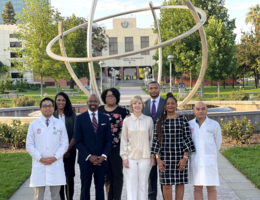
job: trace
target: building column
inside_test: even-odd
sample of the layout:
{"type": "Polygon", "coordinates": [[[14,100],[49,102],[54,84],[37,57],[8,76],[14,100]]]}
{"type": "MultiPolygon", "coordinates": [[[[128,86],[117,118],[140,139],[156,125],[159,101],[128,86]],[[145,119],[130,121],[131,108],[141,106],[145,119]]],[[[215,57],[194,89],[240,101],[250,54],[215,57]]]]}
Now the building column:
{"type": "Polygon", "coordinates": [[[136,79],[139,80],[139,66],[137,66],[136,69],[136,79]]]}
{"type": "Polygon", "coordinates": [[[105,67],[105,75],[107,78],[108,74],[108,69],[109,68],[105,67]]]}
{"type": "Polygon", "coordinates": [[[123,67],[119,68],[121,69],[121,81],[124,80],[124,68],[123,67]]]}

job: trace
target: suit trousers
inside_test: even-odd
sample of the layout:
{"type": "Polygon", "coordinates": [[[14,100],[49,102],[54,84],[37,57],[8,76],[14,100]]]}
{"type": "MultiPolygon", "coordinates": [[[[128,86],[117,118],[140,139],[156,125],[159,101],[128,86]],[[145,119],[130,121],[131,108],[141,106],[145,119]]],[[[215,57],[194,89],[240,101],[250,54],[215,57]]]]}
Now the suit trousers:
{"type": "Polygon", "coordinates": [[[107,200],[121,200],[121,196],[123,187],[123,164],[122,159],[120,156],[120,146],[116,146],[118,147],[112,147],[107,160],[108,164],[106,172],[105,181],[106,190],[107,194],[107,200]]]}
{"type": "MultiPolygon", "coordinates": [[[[157,198],[157,188],[158,180],[158,176],[157,161],[155,165],[155,166],[152,167],[150,173],[148,183],[149,184],[148,187],[148,200],[156,200],[157,198]]],[[[163,195],[163,185],[161,185],[162,197],[163,195]]],[[[164,200],[164,197],[163,198],[164,200]]]]}
{"type": "Polygon", "coordinates": [[[93,175],[94,179],[95,189],[96,200],[103,200],[105,199],[104,192],[104,182],[107,165],[107,161],[104,160],[101,164],[101,166],[95,166],[88,160],[83,164],[79,164],[80,168],[81,187],[81,191],[80,200],[90,200],[90,190],[92,178],[93,175]]]}
{"type": "Polygon", "coordinates": [[[74,190],[74,185],[75,169],[76,151],[76,149],[74,148],[72,149],[71,149],[69,153],[69,157],[63,159],[64,163],[65,172],[66,180],[66,184],[64,187],[63,185],[61,186],[60,195],[61,200],[65,200],[65,194],[64,196],[65,191],[64,191],[66,188],[66,194],[67,200],[73,200],[74,190]]]}
{"type": "MultiPolygon", "coordinates": [[[[207,192],[208,200],[217,200],[217,193],[216,186],[206,186],[207,190],[207,192]]],[[[203,186],[194,186],[194,200],[203,200],[203,194],[202,189],[203,191],[203,186]]]]}
{"type": "MultiPolygon", "coordinates": [[[[34,189],[35,193],[34,196],[34,200],[44,200],[45,186],[41,187],[35,187],[34,189]]],[[[51,200],[60,200],[60,194],[59,196],[60,186],[50,186],[51,200]]]]}
{"type": "Polygon", "coordinates": [[[127,195],[127,200],[146,200],[147,196],[148,186],[148,179],[151,167],[150,164],[150,158],[146,159],[133,160],[129,159],[129,168],[124,168],[125,178],[126,176],[127,195]]]}

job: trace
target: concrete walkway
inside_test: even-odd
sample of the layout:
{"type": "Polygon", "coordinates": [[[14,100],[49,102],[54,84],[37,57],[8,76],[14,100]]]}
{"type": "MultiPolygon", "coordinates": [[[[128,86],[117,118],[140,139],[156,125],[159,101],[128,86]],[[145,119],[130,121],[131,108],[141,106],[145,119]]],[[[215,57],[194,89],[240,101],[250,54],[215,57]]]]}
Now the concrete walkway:
{"type": "MultiPolygon", "coordinates": [[[[218,163],[220,179],[220,185],[217,189],[218,193],[218,200],[260,200],[260,190],[258,189],[248,180],[238,170],[234,168],[226,158],[219,153],[218,156],[218,163]]],[[[29,178],[18,190],[9,200],[33,200],[33,196],[34,192],[33,188],[29,188],[29,178]]],[[[74,200],[80,200],[80,185],[79,167],[77,163],[76,165],[75,188],[74,200]]],[[[184,200],[193,200],[193,185],[185,185],[185,191],[184,200]]],[[[95,196],[94,185],[92,181],[91,194],[91,200],[95,200],[95,196]]],[[[48,186],[45,192],[45,200],[50,200],[50,192],[48,186]]],[[[127,200],[126,195],[126,186],[124,182],[123,194],[122,195],[122,200],[127,200]]],[[[163,200],[159,185],[158,186],[158,200],[163,200]]],[[[207,199],[206,193],[206,189],[204,187],[204,199],[207,199]]],[[[173,198],[175,194],[174,187],[173,188],[173,198]]]]}
{"type": "Polygon", "coordinates": [[[138,95],[140,95],[143,99],[144,101],[148,99],[150,96],[146,93],[139,87],[120,87],[119,91],[121,95],[120,101],[120,105],[129,105],[130,100],[133,96],[138,95]]]}

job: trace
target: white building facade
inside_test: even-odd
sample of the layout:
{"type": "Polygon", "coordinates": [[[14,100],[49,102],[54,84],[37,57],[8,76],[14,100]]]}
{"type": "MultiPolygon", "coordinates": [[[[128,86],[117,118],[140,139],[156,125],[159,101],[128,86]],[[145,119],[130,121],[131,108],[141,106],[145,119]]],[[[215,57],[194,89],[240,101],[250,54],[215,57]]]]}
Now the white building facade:
{"type": "Polygon", "coordinates": [[[0,60],[4,65],[11,66],[11,68],[9,72],[10,75],[13,80],[20,79],[22,78],[27,80],[27,82],[31,83],[35,82],[33,80],[33,75],[32,73],[28,73],[22,74],[16,69],[15,69],[13,64],[10,61],[11,58],[15,58],[16,56],[16,54],[12,52],[10,48],[14,47],[15,48],[20,47],[21,49],[21,41],[18,41],[18,40],[13,34],[17,29],[16,25],[1,25],[0,23],[0,60]]]}
{"type": "MultiPolygon", "coordinates": [[[[97,56],[106,56],[110,55],[126,53],[127,52],[139,50],[143,48],[153,46],[157,38],[157,36],[151,28],[140,29],[136,27],[136,18],[113,18],[113,29],[106,29],[106,33],[108,36],[107,44],[108,48],[102,51],[102,53],[97,56]]],[[[152,74],[153,66],[155,62],[152,57],[155,53],[155,49],[151,51],[134,55],[133,56],[117,58],[118,59],[105,60],[103,66],[103,71],[105,72],[105,76],[111,74],[111,68],[115,68],[118,80],[124,80],[135,79],[139,80],[139,68],[149,68],[149,73],[152,74]]]]}

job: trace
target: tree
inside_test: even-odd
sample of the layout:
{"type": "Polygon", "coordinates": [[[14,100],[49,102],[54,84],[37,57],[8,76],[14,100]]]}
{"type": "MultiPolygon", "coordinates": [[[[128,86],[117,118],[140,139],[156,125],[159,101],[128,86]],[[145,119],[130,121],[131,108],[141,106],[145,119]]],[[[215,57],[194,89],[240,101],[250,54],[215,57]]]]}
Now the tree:
{"type": "Polygon", "coordinates": [[[260,47],[260,43],[257,41],[257,37],[256,32],[252,30],[252,31],[245,33],[247,32],[242,32],[241,40],[239,46],[238,44],[238,49],[237,56],[236,54],[238,64],[242,67],[246,69],[244,72],[245,73],[249,72],[250,70],[254,73],[255,77],[255,88],[257,88],[258,84],[257,74],[260,72],[260,67],[259,63],[260,57],[259,51],[260,47]]]}
{"type": "Polygon", "coordinates": [[[220,98],[220,90],[219,85],[220,81],[223,81],[230,77],[236,69],[236,65],[231,65],[236,52],[235,49],[235,45],[234,40],[232,36],[222,21],[214,18],[216,17],[210,17],[209,22],[205,30],[207,36],[208,50],[208,61],[207,70],[205,76],[206,79],[212,80],[218,82],[218,95],[220,98]]]}
{"type": "MultiPolygon", "coordinates": [[[[167,59],[167,55],[173,55],[174,59],[173,62],[175,66],[175,73],[191,72],[198,75],[201,65],[201,43],[199,34],[200,33],[196,32],[191,35],[177,42],[167,46],[163,48],[163,59],[165,63],[167,59]]],[[[159,26],[163,42],[179,35],[191,29],[195,24],[195,22],[189,10],[179,9],[163,9],[160,13],[159,26]]],[[[211,0],[207,1],[201,0],[190,0],[193,5],[202,9],[206,12],[208,19],[211,17],[213,16],[217,20],[221,20],[232,39],[234,42],[236,35],[232,32],[235,28],[235,19],[229,20],[228,10],[224,6],[226,0],[211,0]]],[[[163,5],[179,5],[184,4],[182,0],[169,0],[168,3],[164,0],[163,5]]],[[[205,29],[209,23],[209,19],[207,20],[204,26],[205,29]]],[[[201,88],[203,91],[203,82],[201,88]]],[[[207,34],[207,38],[211,35],[207,34]]]]}
{"type": "MultiPolygon", "coordinates": [[[[62,18],[57,10],[52,9],[46,2],[45,0],[24,0],[25,8],[22,9],[22,13],[17,15],[18,23],[18,31],[14,33],[18,39],[22,41],[23,48],[16,49],[17,53],[24,56],[21,58],[16,58],[12,59],[12,62],[16,63],[16,68],[23,72],[32,72],[36,77],[40,77],[41,83],[41,95],[43,99],[43,81],[44,77],[52,77],[55,69],[60,76],[67,76],[62,73],[68,73],[61,64],[62,62],[54,60],[49,57],[46,52],[46,47],[49,42],[57,35],[58,26],[58,21],[62,21],[62,18]]],[[[55,43],[53,50],[55,53],[59,54],[58,47],[58,43],[55,43]]]]}
{"type": "Polygon", "coordinates": [[[9,66],[5,65],[0,61],[0,79],[4,79],[3,78],[9,70],[9,66]]]}
{"type": "Polygon", "coordinates": [[[12,4],[10,0],[6,2],[5,5],[5,10],[3,10],[3,14],[2,12],[1,16],[3,20],[3,24],[15,24],[17,20],[15,18],[15,12],[12,4]]]}
{"type": "Polygon", "coordinates": [[[249,8],[249,12],[246,15],[245,23],[247,24],[251,23],[255,26],[255,30],[257,34],[259,34],[260,22],[260,4],[256,4],[256,5],[249,8]]]}

